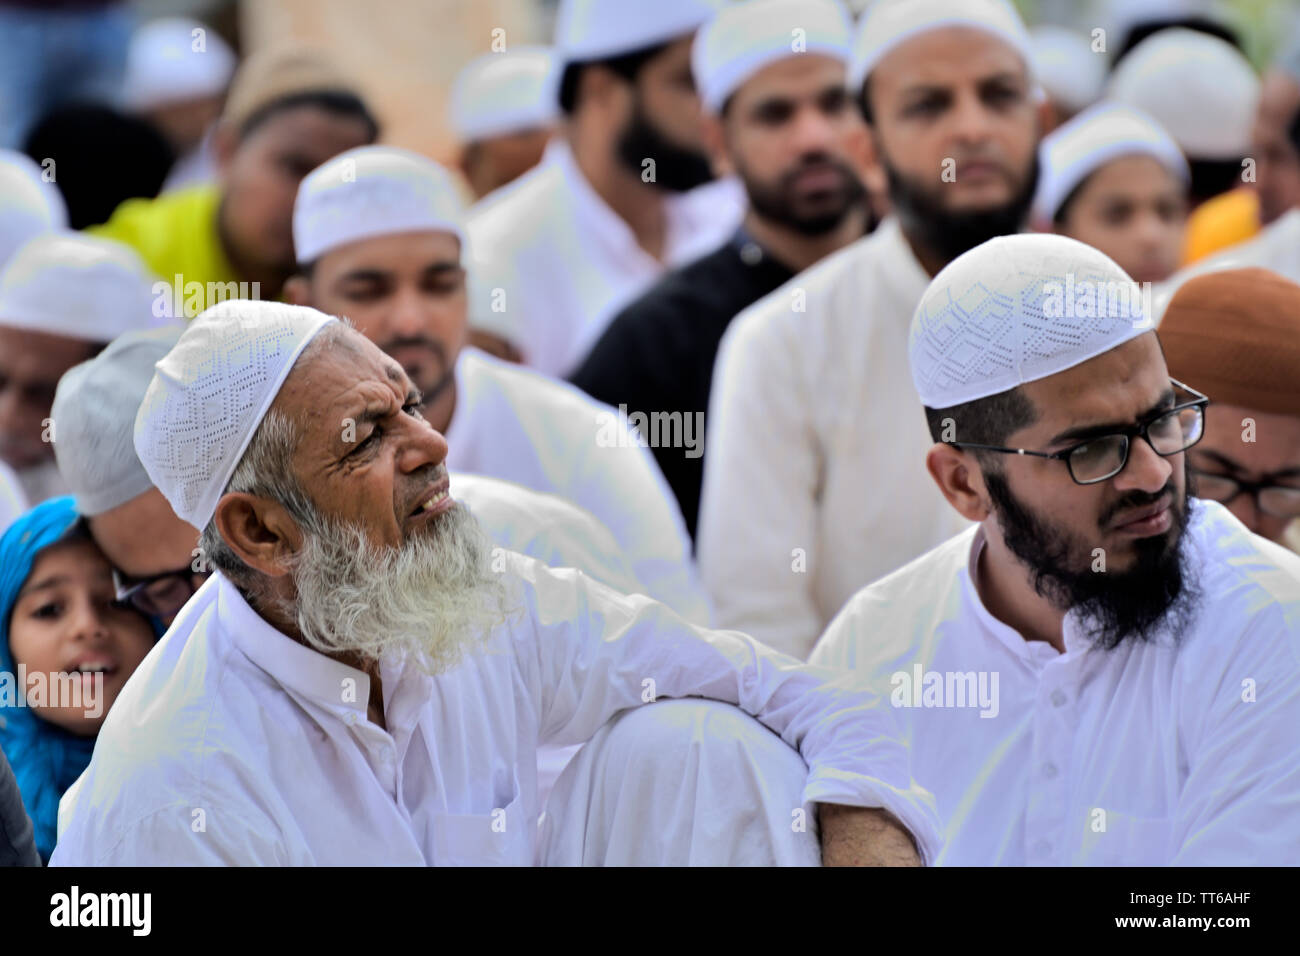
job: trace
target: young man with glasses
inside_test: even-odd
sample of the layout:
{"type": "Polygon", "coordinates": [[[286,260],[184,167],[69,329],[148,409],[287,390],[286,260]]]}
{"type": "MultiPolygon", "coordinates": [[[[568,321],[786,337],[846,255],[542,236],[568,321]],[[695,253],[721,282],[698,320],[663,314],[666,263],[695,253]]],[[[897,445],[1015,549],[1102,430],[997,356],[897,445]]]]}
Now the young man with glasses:
{"type": "Polygon", "coordinates": [[[1300,286],[1268,270],[1249,268],[1214,272],[1189,280],[1173,297],[1160,325],[1160,336],[1171,373],[1199,384],[1215,399],[1206,412],[1206,437],[1189,456],[1199,497],[1219,502],[1252,531],[1300,552],[1300,286]]]}
{"type": "Polygon", "coordinates": [[[977,525],[853,597],[817,645],[811,663],[852,669],[895,707],[919,783],[934,792],[947,841],[938,863],[965,865],[1196,865],[1295,864],[1300,837],[1300,558],[1253,534],[1223,506],[1196,499],[1185,452],[1203,437],[1207,396],[1171,378],[1155,331],[1139,303],[1105,294],[1130,280],[1112,260],[1080,242],[1053,235],[1016,235],[992,240],[953,261],[930,285],[913,319],[909,348],[912,374],[936,442],[925,457],[928,470],[951,507],[977,525]],[[1043,308],[1054,287],[1070,282],[1081,296],[1065,314],[1043,308]]]}

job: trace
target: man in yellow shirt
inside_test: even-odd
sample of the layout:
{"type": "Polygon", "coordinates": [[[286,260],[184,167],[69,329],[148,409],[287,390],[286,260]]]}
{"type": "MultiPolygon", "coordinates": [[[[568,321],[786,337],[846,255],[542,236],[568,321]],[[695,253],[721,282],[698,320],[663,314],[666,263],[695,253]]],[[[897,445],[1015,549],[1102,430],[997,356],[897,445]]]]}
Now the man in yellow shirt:
{"type": "Polygon", "coordinates": [[[298,185],[305,174],[344,150],[376,141],[379,126],[354,85],[320,52],[304,48],[281,48],[253,56],[237,72],[215,137],[220,173],[218,183],[175,191],[151,200],[130,200],[120,205],[108,222],[87,231],[131,245],[170,290],[155,285],[154,314],[191,316],[226,298],[278,299],[285,280],[293,273],[292,208],[298,185]]]}

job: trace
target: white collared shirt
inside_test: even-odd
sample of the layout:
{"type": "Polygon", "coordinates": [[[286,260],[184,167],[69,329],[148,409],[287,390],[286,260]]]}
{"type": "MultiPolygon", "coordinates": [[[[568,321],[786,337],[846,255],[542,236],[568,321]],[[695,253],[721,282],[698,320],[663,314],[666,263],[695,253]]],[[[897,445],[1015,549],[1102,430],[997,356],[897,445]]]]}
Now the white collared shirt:
{"type": "Polygon", "coordinates": [[[703,696],[733,702],[799,749],[810,767],[804,800],[887,808],[915,833],[923,855],[931,859],[939,850],[932,797],[911,785],[906,752],[894,742],[893,715],[845,678],[825,685],[826,673],[805,669],[738,634],[698,630],[645,597],[624,597],[570,570],[557,571],[512,553],[507,575],[518,589],[519,616],[490,635],[486,647],[436,679],[388,660],[382,664],[385,730],[367,719],[368,677],[298,644],[266,623],[219,572],[203,586],[130,679],[104,721],[91,764],[62,802],[55,865],[310,864],[320,865],[529,864],[537,846],[536,766],[539,741],[562,745],[586,740],[617,712],[657,697],[703,696]]]}
{"type": "Polygon", "coordinates": [[[1089,645],[1072,613],[1064,619],[1064,655],[1045,642],[1026,640],[987,611],[974,584],[983,531],[976,526],[853,597],[811,655],[815,664],[850,669],[892,704],[910,749],[917,780],[936,795],[947,841],[938,863],[953,865],[1296,865],[1300,858],[1300,557],[1251,533],[1216,502],[1195,502],[1187,531],[1186,554],[1204,597],[1195,618],[1175,646],[1167,631],[1156,643],[1126,643],[1111,652],[1089,645]],[[970,687],[991,691],[972,706],[970,687]]]}
{"type": "Polygon", "coordinates": [[[25,493],[19,481],[17,474],[8,467],[4,462],[0,460],[0,534],[22,514],[27,510],[28,506],[25,493]]]}
{"type": "Polygon", "coordinates": [[[513,183],[484,199],[472,210],[467,229],[472,253],[470,325],[501,335],[521,349],[526,365],[560,378],[575,370],[612,318],[669,269],[688,263],[721,245],[737,228],[744,211],[744,192],[734,180],[722,180],[679,195],[665,193],[664,208],[667,225],[663,263],[640,247],[632,230],[601,198],[583,176],[568,145],[559,137],[552,140],[541,163],[513,183]]]}
{"type": "Polygon", "coordinates": [[[645,592],[698,624],[711,623],[711,610],[691,556],[690,541],[677,502],[649,450],[635,440],[609,444],[610,422],[635,437],[635,429],[619,420],[616,412],[573,387],[468,348],[461,351],[456,368],[457,401],[446,435],[449,447],[448,469],[509,480],[531,489],[564,497],[592,514],[611,531],[645,592]]]}
{"type": "Polygon", "coordinates": [[[966,524],[948,505],[926,471],[925,455],[932,442],[910,375],[907,342],[911,317],[929,281],[894,220],[887,219],[870,235],[817,264],[738,315],[724,336],[716,363],[706,436],[707,453],[697,540],[700,567],[719,625],[744,631],[784,652],[805,659],[829,621],[854,592],[950,537],[966,524]]]}

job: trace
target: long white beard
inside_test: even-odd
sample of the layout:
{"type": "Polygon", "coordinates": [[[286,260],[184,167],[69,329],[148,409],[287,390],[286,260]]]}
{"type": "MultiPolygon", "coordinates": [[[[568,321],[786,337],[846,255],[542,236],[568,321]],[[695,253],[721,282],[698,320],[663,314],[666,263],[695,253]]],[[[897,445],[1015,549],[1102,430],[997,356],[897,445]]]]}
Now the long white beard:
{"type": "Polygon", "coordinates": [[[297,592],[296,606],[286,609],[295,615],[303,638],[315,649],[330,656],[353,655],[368,663],[393,655],[407,659],[433,676],[459,664],[466,652],[481,645],[492,630],[507,618],[508,591],[502,575],[491,571],[491,541],[468,510],[458,504],[436,520],[429,533],[411,538],[400,548],[375,548],[359,527],[328,522],[315,515],[293,569],[297,592]]]}

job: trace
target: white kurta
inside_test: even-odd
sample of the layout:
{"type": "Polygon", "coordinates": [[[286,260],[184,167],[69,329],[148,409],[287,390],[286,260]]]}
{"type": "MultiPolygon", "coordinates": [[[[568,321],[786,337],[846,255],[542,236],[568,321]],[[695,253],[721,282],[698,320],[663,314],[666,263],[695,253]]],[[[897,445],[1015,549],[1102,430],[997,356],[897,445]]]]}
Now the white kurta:
{"type": "Polygon", "coordinates": [[[618,413],[573,387],[467,348],[457,361],[457,401],[447,432],[449,469],[499,478],[567,499],[594,515],[614,536],[646,594],[698,623],[709,624],[712,614],[691,555],[690,542],[677,502],[649,451],[633,439],[607,448],[609,427],[601,427],[618,413]]]}
{"type": "Polygon", "coordinates": [[[688,263],[721,245],[738,227],[744,208],[743,192],[734,180],[723,180],[680,195],[665,193],[664,207],[667,223],[663,263],[642,249],[630,227],[604,202],[582,175],[567,144],[559,137],[551,142],[541,164],[472,209],[467,231],[474,258],[470,269],[472,326],[499,334],[520,347],[526,364],[548,374],[563,377],[575,369],[613,317],[669,269],[688,263]]]}
{"type": "Polygon", "coordinates": [[[1219,504],[1197,502],[1187,532],[1191,565],[1199,576],[1205,601],[1177,647],[1165,635],[1156,644],[1124,644],[1112,652],[1089,646],[1072,615],[1066,615],[1064,655],[1042,641],[1028,641],[993,617],[981,602],[974,581],[982,531],[975,527],[855,596],[816,647],[812,660],[817,664],[851,669],[888,700],[907,705],[911,688],[939,679],[953,694],[912,697],[912,706],[894,706],[912,755],[917,780],[936,794],[947,843],[939,863],[960,865],[1300,865],[1300,557],[1249,532],[1219,504]],[[968,674],[989,688],[993,707],[974,706],[956,679],[968,674]]]}
{"type": "Polygon", "coordinates": [[[15,472],[10,469],[4,462],[0,460],[0,534],[22,514],[27,510],[28,506],[25,493],[15,472]]]}
{"type": "MultiPolygon", "coordinates": [[[[842,678],[835,684],[739,634],[698,630],[645,597],[624,597],[572,571],[555,571],[513,554],[507,574],[517,587],[521,611],[512,624],[493,631],[486,649],[435,679],[388,660],[381,665],[386,730],[367,720],[368,677],[288,638],[261,619],[222,575],[216,573],[196,594],[127,684],[105,720],[91,764],[61,805],[61,834],[52,862],[58,865],[290,864],[349,865],[532,863],[538,843],[534,780],[539,741],[566,744],[587,740],[618,712],[645,703],[647,680],[658,697],[702,696],[735,703],[799,750],[809,767],[803,800],[887,808],[914,832],[927,860],[939,851],[932,797],[913,786],[889,709],[842,678]]],[[[742,819],[751,807],[721,809],[742,819]]]]}
{"type": "Polygon", "coordinates": [[[717,360],[706,437],[707,452],[697,544],[700,567],[718,621],[804,659],[825,626],[854,592],[951,536],[966,525],[947,504],[928,474],[923,459],[932,442],[910,377],[907,342],[911,317],[929,281],[893,219],[887,219],[875,232],[801,274],[735,318],[724,337],[717,360]]]}

